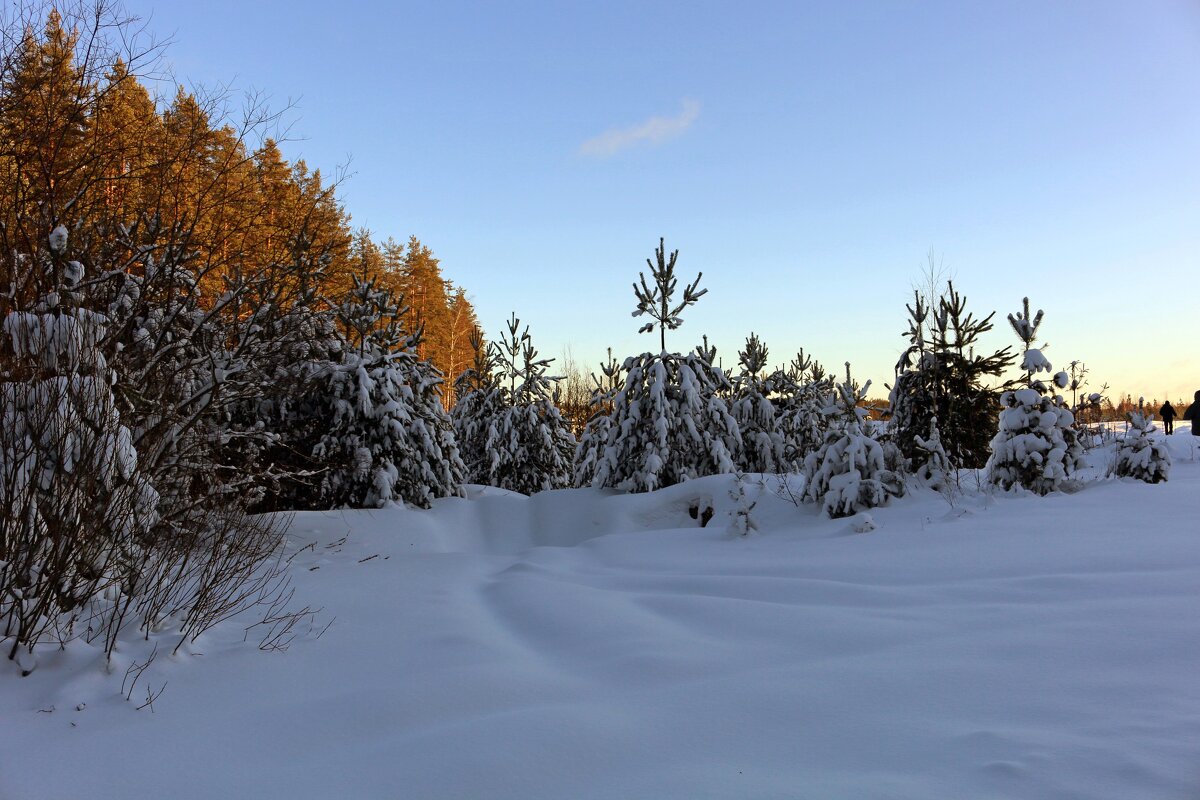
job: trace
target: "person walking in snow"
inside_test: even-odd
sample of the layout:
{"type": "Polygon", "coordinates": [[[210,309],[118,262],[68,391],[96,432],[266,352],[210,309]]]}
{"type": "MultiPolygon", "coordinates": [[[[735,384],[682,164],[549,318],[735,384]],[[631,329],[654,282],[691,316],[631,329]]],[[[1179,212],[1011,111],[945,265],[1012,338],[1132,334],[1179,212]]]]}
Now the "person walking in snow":
{"type": "Polygon", "coordinates": [[[1178,414],[1168,399],[1159,410],[1159,415],[1163,422],[1166,436],[1173,434],[1173,421],[1178,414]]]}
{"type": "Polygon", "coordinates": [[[1194,396],[1194,401],[1185,411],[1183,415],[1183,419],[1191,421],[1192,425],[1191,429],[1193,436],[1200,436],[1200,391],[1197,391],[1194,396]]]}

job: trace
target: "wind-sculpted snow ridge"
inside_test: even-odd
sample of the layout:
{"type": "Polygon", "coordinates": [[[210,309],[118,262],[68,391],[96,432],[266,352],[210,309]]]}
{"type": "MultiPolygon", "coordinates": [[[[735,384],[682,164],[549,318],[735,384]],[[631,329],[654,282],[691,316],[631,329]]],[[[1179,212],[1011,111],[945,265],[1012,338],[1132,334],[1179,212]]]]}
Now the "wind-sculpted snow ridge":
{"type": "MultiPolygon", "coordinates": [[[[1154,485],[1131,479],[1086,480],[1074,494],[978,491],[971,477],[952,504],[923,488],[861,518],[827,520],[813,505],[794,506],[779,486],[745,477],[748,502],[734,501],[735,476],[715,476],[636,496],[591,489],[545,492],[530,498],[492,488],[468,487],[467,497],[436,500],[431,508],[296,514],[287,547],[299,598],[333,623],[321,637],[304,631],[286,653],[260,652],[237,620],[207,633],[188,654],[156,660],[142,680],[164,693],[141,713],[115,691],[126,666],[147,654],[128,646],[110,676],[78,642],[25,679],[0,669],[0,797],[367,798],[1022,798],[1157,799],[1200,796],[1200,538],[1195,525],[1200,459],[1194,439],[1185,428],[1165,441],[1174,462],[1169,481],[1154,485]],[[737,509],[751,505],[756,531],[743,537],[732,530],[737,509]]],[[[1112,449],[1091,453],[1092,475],[1102,475],[1112,449]]]]}

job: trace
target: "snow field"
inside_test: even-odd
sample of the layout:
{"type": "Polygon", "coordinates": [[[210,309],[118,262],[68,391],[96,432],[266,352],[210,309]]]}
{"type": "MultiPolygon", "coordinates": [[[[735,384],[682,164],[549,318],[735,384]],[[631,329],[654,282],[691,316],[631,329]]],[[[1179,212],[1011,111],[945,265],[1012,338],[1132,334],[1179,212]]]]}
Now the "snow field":
{"type": "MultiPolygon", "coordinates": [[[[641,496],[582,489],[523,496],[481,486],[432,508],[296,514],[287,542],[299,603],[323,608],[318,624],[335,619],[323,636],[303,635],[283,654],[242,643],[245,620],[221,625],[177,657],[160,655],[140,680],[163,694],[140,713],[117,692],[127,665],[144,660],[152,644],[127,641],[107,675],[94,649],[78,641],[60,653],[41,653],[39,670],[21,680],[7,661],[0,668],[0,798],[108,797],[407,798],[1187,798],[1200,793],[1200,448],[1183,425],[1167,442],[1174,462],[1168,483],[1152,486],[1128,479],[1087,482],[1071,494],[980,494],[970,479],[953,504],[924,489],[870,512],[876,530],[857,534],[865,516],[831,521],[751,479],[747,488],[759,534],[732,535],[734,477],[717,475],[641,496]],[[688,510],[707,504],[715,510],[706,528],[688,510]]],[[[1110,448],[1091,454],[1092,475],[1103,475],[1110,448]]]]}

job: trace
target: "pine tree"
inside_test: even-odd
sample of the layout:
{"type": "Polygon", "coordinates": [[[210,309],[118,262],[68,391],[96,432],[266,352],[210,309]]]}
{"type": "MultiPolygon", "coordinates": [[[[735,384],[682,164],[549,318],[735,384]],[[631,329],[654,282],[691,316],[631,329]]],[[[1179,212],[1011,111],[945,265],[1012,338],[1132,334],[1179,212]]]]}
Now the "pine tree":
{"type": "Polygon", "coordinates": [[[807,355],[801,349],[786,370],[777,370],[771,380],[777,395],[775,404],[779,430],[784,442],[784,455],[786,463],[800,466],[808,454],[819,448],[824,440],[829,418],[822,412],[833,403],[834,383],[819,362],[807,355]]]}
{"type": "Polygon", "coordinates": [[[500,377],[496,389],[501,400],[500,407],[483,425],[485,466],[480,475],[486,484],[526,494],[567,487],[571,482],[571,465],[576,443],[553,401],[553,385],[559,379],[546,375],[552,359],[540,359],[527,329],[513,313],[495,349],[500,377]]]}
{"type": "MultiPolygon", "coordinates": [[[[988,481],[1005,489],[1021,486],[1042,495],[1056,490],[1083,462],[1082,448],[1073,425],[1074,416],[1061,397],[1036,376],[1040,373],[1052,371],[1052,365],[1036,344],[1043,311],[1031,315],[1029,300],[1024,298],[1022,311],[1008,316],[1010,324],[1023,346],[1022,370],[1026,372],[1026,388],[1003,392],[1000,399],[999,429],[991,444],[992,455],[986,466],[988,481]]],[[[1066,373],[1058,373],[1053,382],[1060,388],[1068,383],[1066,373]]]]}
{"type": "Polygon", "coordinates": [[[594,386],[589,405],[590,415],[579,438],[573,462],[573,485],[580,487],[590,486],[594,478],[598,462],[602,457],[607,446],[612,420],[613,400],[624,384],[621,365],[613,356],[609,347],[607,360],[601,363],[599,377],[593,372],[591,376],[594,386]]]}
{"type": "Polygon", "coordinates": [[[656,326],[660,333],[660,351],[666,353],[665,336],[666,330],[675,330],[683,324],[680,314],[685,308],[696,303],[708,291],[697,289],[703,273],[699,273],[694,281],[685,287],[682,298],[678,304],[673,303],[677,281],[674,273],[679,251],[673,251],[667,259],[665,252],[665,241],[660,237],[660,246],[655,250],[656,264],[647,259],[647,264],[654,282],[653,287],[646,283],[645,273],[639,273],[639,283],[632,284],[638,305],[632,315],[636,317],[644,315],[651,317],[651,321],[647,322],[639,329],[639,333],[653,332],[656,326]]]}
{"type": "MultiPolygon", "coordinates": [[[[12,53],[0,80],[0,206],[0,237],[6,250],[36,257],[46,247],[46,233],[60,225],[73,230],[79,218],[73,207],[87,180],[91,119],[89,111],[97,94],[92,76],[75,61],[75,49],[80,37],[65,29],[59,12],[51,9],[40,37],[28,28],[12,53]]],[[[47,292],[43,275],[0,275],[0,280],[19,308],[47,292]]],[[[59,276],[54,275],[49,284],[57,285],[59,276]]]]}
{"type": "Polygon", "coordinates": [[[411,236],[400,264],[401,285],[409,306],[404,323],[411,329],[422,328],[428,337],[417,351],[420,356],[441,365],[448,324],[446,286],[440,270],[440,262],[428,247],[422,244],[415,236],[411,236]]]}
{"type": "Polygon", "coordinates": [[[1137,412],[1129,412],[1126,416],[1131,426],[1119,443],[1113,463],[1108,474],[1120,477],[1132,477],[1148,483],[1157,483],[1167,481],[1172,462],[1169,452],[1164,441],[1155,441],[1152,435],[1154,428],[1147,415],[1137,412]]]}
{"type": "Polygon", "coordinates": [[[879,442],[867,433],[864,424],[867,412],[861,407],[870,386],[870,381],[859,387],[850,375],[850,363],[846,363],[846,380],[836,385],[837,405],[829,408],[826,413],[835,418],[835,424],[827,433],[820,448],[807,456],[804,463],[805,485],[805,499],[819,503],[830,518],[849,516],[866,509],[886,504],[892,496],[903,496],[905,489],[902,476],[886,468],[884,451],[879,442]]]}
{"type": "MultiPolygon", "coordinates": [[[[293,261],[304,258],[312,258],[320,263],[320,287],[322,292],[330,296],[341,296],[350,291],[358,274],[358,266],[352,248],[353,236],[350,229],[350,218],[336,198],[337,183],[325,184],[320,169],[310,171],[304,160],[298,160],[292,167],[291,179],[298,188],[299,195],[298,210],[288,239],[291,243],[291,257],[293,261]]],[[[380,286],[387,286],[380,272],[380,286]]],[[[381,263],[378,268],[382,271],[384,267],[381,263]]]]}
{"type": "Polygon", "coordinates": [[[789,471],[792,466],[785,453],[786,443],[780,428],[775,406],[770,397],[775,390],[773,376],[764,376],[769,350],[752,332],[746,342],[746,349],[739,352],[740,374],[734,382],[730,410],[738,424],[742,445],[736,455],[736,462],[741,472],[776,474],[789,471]]]}
{"type": "Polygon", "coordinates": [[[132,223],[146,211],[156,207],[157,201],[150,177],[157,162],[162,157],[159,148],[162,137],[162,123],[152,99],[147,91],[128,70],[124,61],[119,58],[105,78],[105,84],[96,104],[91,134],[97,141],[98,162],[95,167],[101,179],[100,196],[90,215],[102,232],[115,230],[118,225],[132,223]]]}
{"type": "Polygon", "coordinates": [[[264,266],[288,261],[292,252],[294,232],[302,228],[300,220],[304,213],[301,207],[300,187],[292,180],[292,173],[275,140],[269,138],[251,155],[256,192],[252,202],[259,210],[257,222],[253,229],[254,241],[246,248],[256,254],[256,260],[264,266]]]}
{"type": "Polygon", "coordinates": [[[466,468],[466,483],[488,485],[490,479],[491,457],[487,447],[489,432],[495,419],[503,412],[507,404],[497,374],[498,356],[495,348],[485,340],[481,330],[475,327],[469,341],[472,351],[472,365],[457,377],[455,383],[456,402],[451,412],[451,417],[460,452],[466,468]]]}
{"type": "Polygon", "coordinates": [[[738,427],[722,395],[733,388],[723,372],[711,362],[711,354],[698,352],[681,355],[665,351],[665,333],[682,325],[681,312],[707,292],[698,288],[701,275],[684,289],[682,300],[675,302],[677,250],[667,259],[662,239],[654,263],[647,259],[654,286],[649,285],[643,273],[633,287],[638,304],[632,316],[648,315],[652,319],[639,330],[644,333],[659,329],[661,352],[626,358],[622,368],[626,375],[623,388],[614,395],[607,442],[602,455],[597,459],[591,485],[635,492],[651,491],[697,477],[735,471],[734,455],[742,447],[738,427]]]}

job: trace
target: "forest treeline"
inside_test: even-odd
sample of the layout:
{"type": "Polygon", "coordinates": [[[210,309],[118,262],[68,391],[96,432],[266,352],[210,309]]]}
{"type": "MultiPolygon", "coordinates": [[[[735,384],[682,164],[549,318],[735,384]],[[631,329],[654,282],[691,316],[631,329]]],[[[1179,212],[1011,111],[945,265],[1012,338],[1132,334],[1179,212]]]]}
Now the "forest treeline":
{"type": "MultiPolygon", "coordinates": [[[[374,281],[406,301],[401,320],[406,330],[423,332],[417,351],[446,375],[456,375],[470,362],[469,339],[477,320],[465,289],[446,279],[433,252],[414,235],[405,242],[375,240],[366,230],[355,230],[336,194],[337,184],[301,160],[289,164],[274,139],[262,136],[279,120],[258,98],[249,98],[238,119],[229,117],[226,96],[198,96],[180,86],[169,102],[156,101],[136,72],[151,66],[156,50],[119,52],[104,36],[128,29],[114,10],[101,7],[77,15],[69,29],[58,10],[51,9],[39,29],[32,20],[7,32],[0,94],[0,248],[36,259],[47,248],[46,232],[63,223],[71,232],[72,256],[93,276],[146,250],[183,249],[200,309],[211,309],[230,284],[252,277],[284,308],[308,292],[334,306],[351,291],[354,279],[374,281]]],[[[9,289],[0,296],[0,313],[27,309],[40,297],[41,277],[6,261],[0,282],[9,289]]],[[[447,408],[453,400],[453,387],[446,387],[447,408]]]]}

